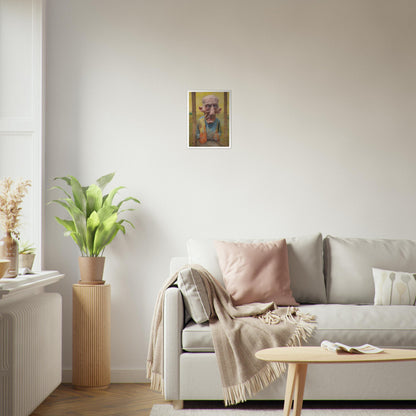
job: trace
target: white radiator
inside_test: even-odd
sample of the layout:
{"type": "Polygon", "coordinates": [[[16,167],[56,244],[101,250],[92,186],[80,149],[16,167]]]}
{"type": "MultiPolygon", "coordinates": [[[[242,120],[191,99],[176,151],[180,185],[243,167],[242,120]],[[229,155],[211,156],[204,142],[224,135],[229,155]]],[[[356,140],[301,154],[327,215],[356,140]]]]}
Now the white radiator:
{"type": "Polygon", "coordinates": [[[6,302],[0,305],[0,416],[27,416],[61,383],[62,329],[62,302],[61,295],[56,293],[40,293],[33,296],[24,298],[16,302],[6,302]]]}

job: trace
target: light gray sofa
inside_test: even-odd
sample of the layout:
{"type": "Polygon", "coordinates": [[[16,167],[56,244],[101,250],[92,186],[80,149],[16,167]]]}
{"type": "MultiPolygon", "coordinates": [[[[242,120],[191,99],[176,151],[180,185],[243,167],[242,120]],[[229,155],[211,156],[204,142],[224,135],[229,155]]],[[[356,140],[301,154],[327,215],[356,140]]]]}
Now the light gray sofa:
{"type": "MultiPolygon", "coordinates": [[[[301,309],[316,316],[318,327],[308,345],[319,345],[325,339],[352,345],[368,343],[387,348],[405,348],[416,349],[416,305],[374,305],[374,288],[372,267],[403,272],[416,272],[416,242],[407,240],[394,240],[343,238],[328,236],[323,240],[321,234],[311,236],[287,239],[290,275],[292,292],[301,309]]],[[[187,320],[181,291],[176,287],[170,287],[166,293],[164,307],[164,349],[165,399],[170,400],[223,400],[221,383],[208,323],[198,324],[187,320]]],[[[322,364],[309,366],[304,396],[304,400],[416,400],[416,362],[391,363],[353,364],[322,364]]],[[[201,264],[221,282],[222,277],[212,240],[194,240],[188,240],[188,257],[172,258],[170,272],[174,274],[183,264],[194,263],[201,264]]],[[[270,386],[252,398],[256,400],[284,400],[285,375],[270,386]]]]}

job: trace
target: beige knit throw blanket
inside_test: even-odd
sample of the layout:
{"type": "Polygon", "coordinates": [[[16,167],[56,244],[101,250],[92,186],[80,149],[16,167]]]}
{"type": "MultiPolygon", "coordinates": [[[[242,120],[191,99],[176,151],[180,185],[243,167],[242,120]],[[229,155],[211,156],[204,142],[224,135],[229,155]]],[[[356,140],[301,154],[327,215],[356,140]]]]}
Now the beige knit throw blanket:
{"type": "MultiPolygon", "coordinates": [[[[234,307],[229,295],[221,284],[207,271],[199,265],[185,266],[191,267],[199,272],[204,281],[211,305],[210,327],[222,382],[225,405],[231,405],[244,401],[266,387],[280,376],[287,369],[284,364],[266,362],[255,358],[255,352],[262,349],[283,346],[293,346],[300,345],[302,340],[307,340],[315,328],[315,319],[312,315],[301,313],[296,307],[277,307],[272,303],[255,303],[234,307]]],[[[163,392],[163,313],[164,291],[176,281],[179,271],[166,281],[158,295],[152,322],[147,364],[147,376],[151,381],[151,389],[163,392]]]]}

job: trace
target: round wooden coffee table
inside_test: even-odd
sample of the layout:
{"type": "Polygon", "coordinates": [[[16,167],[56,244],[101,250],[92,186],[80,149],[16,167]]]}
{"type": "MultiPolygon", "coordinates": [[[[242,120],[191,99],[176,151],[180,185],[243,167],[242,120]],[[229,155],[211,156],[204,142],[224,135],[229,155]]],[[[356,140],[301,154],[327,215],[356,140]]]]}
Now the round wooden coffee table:
{"type": "Polygon", "coordinates": [[[321,347],[277,347],[258,351],[255,355],[257,358],[266,361],[288,363],[288,371],[283,414],[289,416],[291,411],[293,395],[294,397],[293,404],[294,416],[300,416],[302,407],[307,368],[308,364],[341,363],[362,363],[416,360],[416,350],[396,349],[384,349],[383,352],[375,354],[362,354],[338,353],[326,350],[321,347]]]}

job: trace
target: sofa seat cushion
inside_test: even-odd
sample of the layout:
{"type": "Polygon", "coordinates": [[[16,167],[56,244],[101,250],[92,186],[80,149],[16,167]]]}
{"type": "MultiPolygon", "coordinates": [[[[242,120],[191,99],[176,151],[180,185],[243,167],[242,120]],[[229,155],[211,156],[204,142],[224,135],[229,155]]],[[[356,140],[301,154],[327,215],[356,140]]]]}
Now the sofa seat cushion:
{"type": "Polygon", "coordinates": [[[200,324],[195,323],[194,321],[190,321],[185,327],[182,332],[182,346],[183,350],[190,352],[214,352],[214,349],[212,337],[208,322],[200,324]]]}
{"type": "Polygon", "coordinates": [[[319,345],[324,340],[336,341],[351,345],[361,345],[367,343],[386,348],[416,348],[416,307],[407,305],[353,305],[328,304],[324,305],[305,305],[300,307],[301,311],[309,312],[317,317],[318,329],[310,339],[308,345],[319,345]]]}
{"type": "MultiPolygon", "coordinates": [[[[314,346],[319,345],[324,340],[336,341],[351,345],[360,345],[368,343],[385,348],[416,348],[416,307],[405,305],[351,305],[329,304],[320,304],[316,305],[303,305],[299,306],[300,311],[311,313],[317,317],[318,327],[314,334],[306,345],[314,346]]],[[[190,322],[184,329],[182,335],[183,349],[189,352],[214,352],[211,334],[208,323],[200,324],[190,322]]]]}

